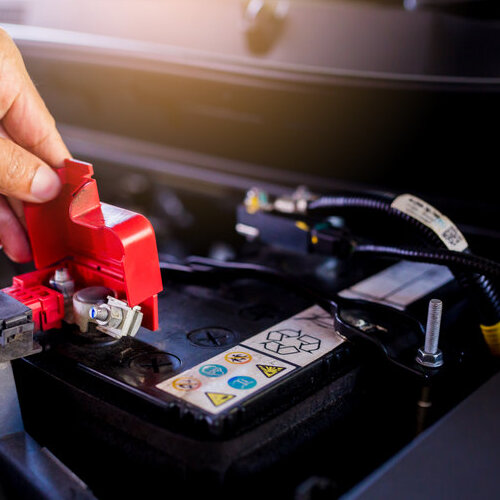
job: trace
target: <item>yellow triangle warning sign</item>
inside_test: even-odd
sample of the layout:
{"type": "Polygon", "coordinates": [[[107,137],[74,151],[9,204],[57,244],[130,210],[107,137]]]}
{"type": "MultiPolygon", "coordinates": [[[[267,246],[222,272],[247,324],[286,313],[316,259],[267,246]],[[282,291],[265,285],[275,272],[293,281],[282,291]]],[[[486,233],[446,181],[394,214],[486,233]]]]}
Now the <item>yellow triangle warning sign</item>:
{"type": "Polygon", "coordinates": [[[286,367],[269,365],[265,365],[257,364],[258,369],[268,378],[270,378],[277,374],[286,369],[286,367]]]}
{"type": "Polygon", "coordinates": [[[206,396],[209,398],[213,405],[217,407],[222,405],[223,404],[236,397],[235,395],[229,394],[218,393],[210,392],[205,392],[206,396]]]}

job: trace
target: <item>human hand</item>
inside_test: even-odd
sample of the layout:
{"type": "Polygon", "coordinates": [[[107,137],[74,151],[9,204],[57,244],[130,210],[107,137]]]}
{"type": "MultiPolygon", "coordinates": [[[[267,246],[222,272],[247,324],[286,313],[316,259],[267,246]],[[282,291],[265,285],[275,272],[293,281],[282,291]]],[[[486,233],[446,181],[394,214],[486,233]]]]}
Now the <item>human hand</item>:
{"type": "Polygon", "coordinates": [[[37,91],[26,70],[21,54],[8,34],[0,28],[0,224],[0,245],[11,259],[18,262],[26,262],[32,259],[30,247],[24,228],[24,213],[22,201],[37,202],[46,202],[56,197],[61,187],[59,178],[52,168],[62,167],[65,159],[71,156],[55,126],[55,122],[37,91]]]}

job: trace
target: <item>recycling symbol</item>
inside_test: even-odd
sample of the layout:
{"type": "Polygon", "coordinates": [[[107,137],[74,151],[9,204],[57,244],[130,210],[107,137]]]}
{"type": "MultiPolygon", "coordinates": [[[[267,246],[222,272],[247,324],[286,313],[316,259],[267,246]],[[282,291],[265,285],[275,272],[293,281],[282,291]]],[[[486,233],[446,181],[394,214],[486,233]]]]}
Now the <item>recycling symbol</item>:
{"type": "Polygon", "coordinates": [[[301,331],[302,330],[284,329],[282,330],[273,330],[268,333],[266,342],[262,342],[265,349],[279,355],[287,355],[296,354],[302,352],[306,352],[310,353],[319,349],[321,344],[321,340],[315,337],[308,335],[303,335],[301,331]]]}

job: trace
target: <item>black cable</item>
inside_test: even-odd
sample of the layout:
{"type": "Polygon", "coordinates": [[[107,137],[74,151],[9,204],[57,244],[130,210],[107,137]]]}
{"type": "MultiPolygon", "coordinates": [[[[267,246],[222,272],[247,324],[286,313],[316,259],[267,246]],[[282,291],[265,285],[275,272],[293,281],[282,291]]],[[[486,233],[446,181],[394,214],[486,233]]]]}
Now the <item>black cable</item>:
{"type": "MultiPolygon", "coordinates": [[[[404,222],[410,227],[414,229],[417,234],[424,238],[425,242],[437,248],[444,248],[444,244],[434,231],[416,219],[391,206],[393,200],[391,196],[372,194],[364,195],[337,195],[327,196],[308,202],[307,214],[313,214],[317,212],[326,212],[334,209],[336,214],[343,209],[358,209],[381,213],[404,222]]],[[[482,325],[494,325],[500,321],[500,296],[494,284],[485,276],[477,273],[455,271],[454,274],[457,280],[469,293],[470,298],[476,305],[480,313],[482,325]]],[[[468,249],[463,253],[470,253],[468,249]]]]}
{"type": "Polygon", "coordinates": [[[369,254],[384,257],[388,257],[413,261],[438,264],[447,266],[451,268],[470,272],[479,273],[493,277],[500,277],[500,264],[494,261],[473,254],[441,249],[414,249],[380,245],[364,244],[362,245],[355,245],[351,251],[355,254],[369,254]]]}
{"type": "Polygon", "coordinates": [[[309,214],[316,212],[326,212],[332,209],[338,210],[351,209],[358,209],[381,213],[394,219],[402,221],[413,228],[420,237],[427,243],[438,248],[443,247],[443,243],[434,231],[416,219],[392,207],[391,204],[393,200],[391,197],[378,194],[368,194],[366,195],[353,195],[325,196],[313,201],[309,202],[307,210],[309,214]]]}

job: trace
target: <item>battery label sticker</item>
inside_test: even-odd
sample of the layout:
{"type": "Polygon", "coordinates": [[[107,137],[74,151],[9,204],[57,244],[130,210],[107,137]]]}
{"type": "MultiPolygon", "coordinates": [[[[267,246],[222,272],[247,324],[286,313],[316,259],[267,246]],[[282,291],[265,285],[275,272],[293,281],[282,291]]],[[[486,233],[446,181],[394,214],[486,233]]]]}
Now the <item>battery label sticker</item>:
{"type": "Polygon", "coordinates": [[[344,341],[334,330],[332,317],[318,306],[312,306],[304,311],[248,339],[243,343],[224,352],[158,384],[157,388],[215,415],[243,401],[252,395],[333,350],[344,341]]]}
{"type": "Polygon", "coordinates": [[[333,321],[330,314],[318,306],[314,306],[245,341],[243,345],[296,365],[302,367],[319,358],[339,345],[344,340],[333,331],[333,321]]]}
{"type": "Polygon", "coordinates": [[[211,413],[218,413],[239,402],[278,379],[282,376],[295,370],[296,366],[279,361],[265,354],[245,349],[241,344],[232,349],[222,353],[190,369],[159,384],[157,388],[205,410],[211,413]],[[274,366],[286,368],[272,378],[268,378],[256,365],[274,366]],[[205,369],[208,366],[222,366],[225,370],[217,370],[219,376],[213,377],[214,371],[205,369]],[[234,359],[246,361],[234,363],[234,359]],[[193,380],[198,380],[199,384],[195,385],[193,380]],[[194,390],[186,390],[190,385],[194,390]]]}
{"type": "Polygon", "coordinates": [[[429,228],[441,239],[448,249],[456,251],[463,251],[469,247],[465,238],[458,228],[453,224],[451,220],[442,214],[431,205],[415,196],[407,194],[403,194],[395,198],[391,204],[391,207],[404,213],[417,220],[429,228]]]}
{"type": "Polygon", "coordinates": [[[339,296],[350,299],[360,299],[383,304],[402,310],[412,303],[451,281],[453,277],[449,269],[443,266],[432,264],[402,261],[340,292],[339,296]]]}

